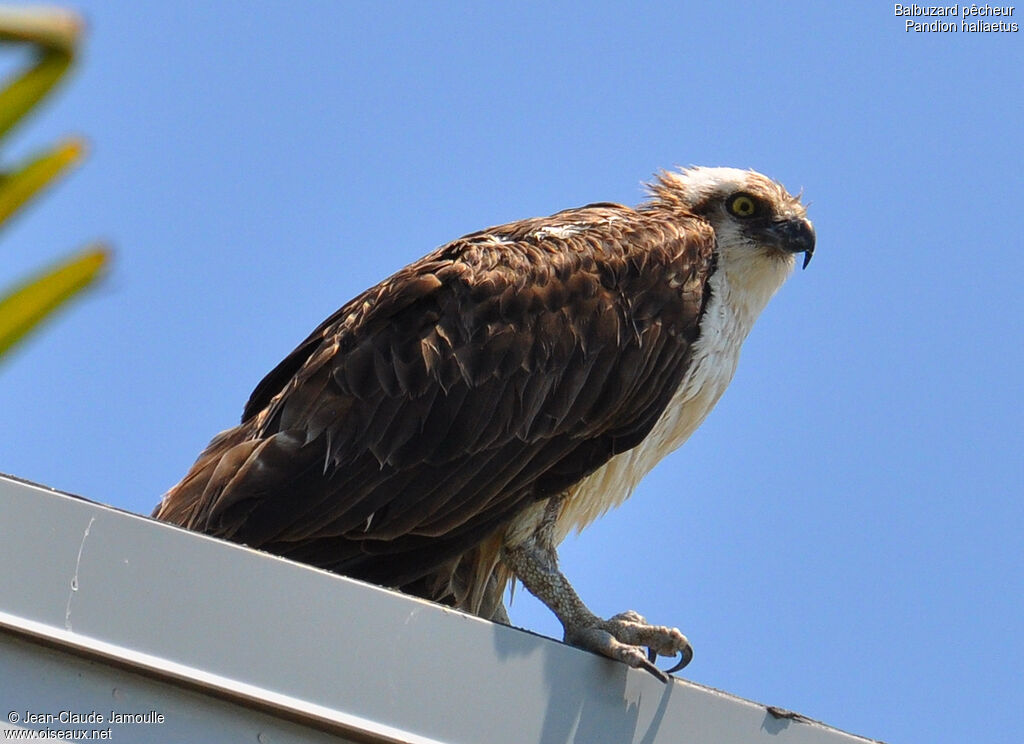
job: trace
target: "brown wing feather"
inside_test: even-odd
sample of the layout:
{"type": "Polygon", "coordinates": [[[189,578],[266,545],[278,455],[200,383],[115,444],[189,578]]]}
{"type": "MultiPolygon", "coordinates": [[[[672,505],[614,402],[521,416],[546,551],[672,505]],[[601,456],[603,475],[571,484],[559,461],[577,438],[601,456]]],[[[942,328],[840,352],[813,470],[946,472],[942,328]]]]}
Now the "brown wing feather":
{"type": "Polygon", "coordinates": [[[349,302],[329,318],[259,384],[246,405],[241,426],[217,436],[180,484],[166,495],[155,516],[378,583],[401,585],[416,581],[447,560],[475,546],[532,502],[560,492],[643,439],[661,414],[683,375],[706,298],[706,282],[712,267],[712,231],[692,216],[601,204],[474,233],[441,248],[349,302]]]}

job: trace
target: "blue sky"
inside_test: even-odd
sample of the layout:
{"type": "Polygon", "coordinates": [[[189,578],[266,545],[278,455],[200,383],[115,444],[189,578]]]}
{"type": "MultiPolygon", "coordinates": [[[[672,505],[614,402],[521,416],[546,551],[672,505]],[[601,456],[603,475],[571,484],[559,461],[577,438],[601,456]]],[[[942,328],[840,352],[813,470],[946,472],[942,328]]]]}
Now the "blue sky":
{"type": "MultiPolygon", "coordinates": [[[[81,63],[72,79],[2,153],[7,163],[69,132],[87,135],[93,150],[86,164],[0,235],[4,283],[95,237],[109,238],[118,254],[107,282],[0,366],[0,470],[145,514],[215,433],[235,423],[253,386],[324,317],[352,296],[441,243],[485,226],[599,200],[636,203],[655,169],[690,164],[754,167],[805,193],[819,238],[814,262],[788,282],[753,330],[732,386],[701,431],[650,475],[629,502],[562,547],[563,567],[592,609],[606,616],[630,608],[687,632],[697,651],[686,677],[885,741],[1018,742],[1024,738],[1024,550],[1022,423],[1024,224],[1024,36],[1020,33],[908,34],[890,4],[803,3],[514,5],[291,3],[80,3],[91,25],[81,63]]],[[[519,591],[511,610],[515,622],[554,636],[561,630],[547,610],[519,591]]]]}

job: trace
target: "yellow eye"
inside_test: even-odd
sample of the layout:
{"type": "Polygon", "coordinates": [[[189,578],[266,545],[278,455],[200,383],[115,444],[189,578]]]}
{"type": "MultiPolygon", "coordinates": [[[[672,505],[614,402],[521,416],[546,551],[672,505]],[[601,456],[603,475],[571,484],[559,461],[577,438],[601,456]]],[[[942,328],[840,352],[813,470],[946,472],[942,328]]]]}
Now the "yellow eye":
{"type": "Polygon", "coordinates": [[[732,195],[726,205],[729,212],[737,217],[746,218],[754,216],[758,211],[758,203],[753,196],[743,193],[732,195]]]}

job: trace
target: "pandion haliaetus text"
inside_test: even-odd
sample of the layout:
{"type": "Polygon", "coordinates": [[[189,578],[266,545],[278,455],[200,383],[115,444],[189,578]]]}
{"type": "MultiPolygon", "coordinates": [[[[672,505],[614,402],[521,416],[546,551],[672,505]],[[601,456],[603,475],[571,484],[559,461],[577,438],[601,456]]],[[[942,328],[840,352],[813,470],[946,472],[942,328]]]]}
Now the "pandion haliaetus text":
{"type": "Polygon", "coordinates": [[[623,501],[657,461],[682,444],[705,418],[732,379],[742,343],[760,312],[793,269],[796,254],[812,255],[816,236],[799,199],[762,174],[728,168],[695,168],[659,174],[648,201],[634,208],[604,202],[483,230],[446,244],[355,298],[333,314],[257,385],[238,425],[216,436],[181,482],[164,495],[154,517],[507,622],[502,593],[511,577],[517,578],[560,618],[567,641],[662,676],[644,652],[690,659],[689,641],[675,628],[651,625],[633,611],[603,621],[588,610],[558,568],[556,548],[564,537],[623,501]]]}

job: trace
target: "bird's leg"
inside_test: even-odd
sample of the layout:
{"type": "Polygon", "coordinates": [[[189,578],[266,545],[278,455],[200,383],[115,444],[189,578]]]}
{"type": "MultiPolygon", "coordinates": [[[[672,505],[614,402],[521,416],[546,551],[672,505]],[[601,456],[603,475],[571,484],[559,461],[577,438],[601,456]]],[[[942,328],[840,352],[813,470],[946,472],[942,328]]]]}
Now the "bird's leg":
{"type": "Polygon", "coordinates": [[[604,621],[589,610],[559,569],[557,555],[553,541],[554,527],[561,505],[562,497],[549,499],[535,529],[518,543],[513,536],[507,539],[502,550],[502,560],[528,590],[553,611],[563,625],[565,642],[625,663],[632,667],[647,670],[665,682],[668,676],[652,663],[654,655],[675,656],[680,653],[682,663],[671,671],[681,668],[693,657],[687,638],[676,628],[650,625],[637,612],[627,611],[604,621]],[[652,655],[650,659],[641,647],[650,648],[652,655]]]}

